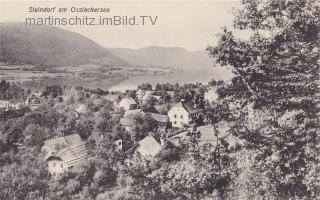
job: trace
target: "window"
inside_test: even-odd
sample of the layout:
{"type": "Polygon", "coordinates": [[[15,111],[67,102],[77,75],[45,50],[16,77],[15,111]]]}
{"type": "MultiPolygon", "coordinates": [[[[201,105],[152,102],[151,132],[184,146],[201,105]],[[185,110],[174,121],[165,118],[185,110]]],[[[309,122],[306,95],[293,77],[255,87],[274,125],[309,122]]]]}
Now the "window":
{"type": "Polygon", "coordinates": [[[55,174],[57,173],[53,172],[53,176],[57,175],[55,174]]]}
{"type": "Polygon", "coordinates": [[[55,161],[53,164],[53,167],[57,166],[56,165],[55,161]]]}
{"type": "Polygon", "coordinates": [[[183,115],[181,115],[181,119],[183,119],[183,115]]]}
{"type": "Polygon", "coordinates": [[[61,168],[63,168],[63,164],[61,164],[61,168]]]}
{"type": "Polygon", "coordinates": [[[176,120],[175,122],[174,120],[174,124],[177,124],[176,120]]]}
{"type": "Polygon", "coordinates": [[[177,118],[177,115],[175,113],[174,118],[177,118]]]}

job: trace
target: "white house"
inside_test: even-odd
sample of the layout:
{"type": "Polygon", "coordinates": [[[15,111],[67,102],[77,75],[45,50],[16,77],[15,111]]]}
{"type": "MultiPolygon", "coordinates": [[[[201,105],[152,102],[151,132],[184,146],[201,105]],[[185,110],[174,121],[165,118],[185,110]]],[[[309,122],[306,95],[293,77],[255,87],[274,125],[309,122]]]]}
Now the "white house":
{"type": "Polygon", "coordinates": [[[161,150],[161,145],[150,133],[149,136],[146,137],[140,141],[131,149],[128,151],[135,153],[139,153],[141,156],[146,157],[153,157],[157,155],[161,150]]]}
{"type": "Polygon", "coordinates": [[[25,100],[25,105],[31,108],[32,109],[36,108],[40,105],[41,101],[40,99],[41,95],[41,93],[37,92],[30,94],[26,101],[25,100]]]}
{"type": "Polygon", "coordinates": [[[19,102],[18,102],[15,104],[8,101],[0,100],[0,110],[3,111],[15,110],[19,110],[19,109],[23,108],[23,104],[19,102]]]}
{"type": "Polygon", "coordinates": [[[86,160],[91,157],[93,156],[93,152],[90,151],[90,149],[89,145],[84,142],[80,142],[82,143],[75,145],[66,147],[60,150],[47,158],[46,160],[48,164],[48,170],[51,175],[55,176],[80,165],[86,160]]]}
{"type": "Polygon", "coordinates": [[[145,157],[147,156],[151,156],[153,157],[157,155],[161,150],[161,145],[157,142],[153,136],[148,136],[143,139],[144,140],[139,141],[137,146],[135,150],[135,151],[140,153],[141,155],[145,157]]]}
{"type": "Polygon", "coordinates": [[[9,105],[10,105],[9,101],[2,101],[1,99],[0,104],[0,110],[7,110],[5,111],[9,110],[9,105]]]}
{"type": "Polygon", "coordinates": [[[133,98],[129,97],[127,97],[123,98],[118,104],[118,107],[120,107],[124,109],[125,110],[135,109],[137,108],[137,104],[136,102],[133,98]]]}
{"type": "Polygon", "coordinates": [[[185,125],[189,125],[195,122],[198,117],[199,117],[201,113],[200,110],[194,108],[190,105],[182,101],[173,106],[168,112],[168,116],[172,125],[172,127],[182,128],[185,125]]]}

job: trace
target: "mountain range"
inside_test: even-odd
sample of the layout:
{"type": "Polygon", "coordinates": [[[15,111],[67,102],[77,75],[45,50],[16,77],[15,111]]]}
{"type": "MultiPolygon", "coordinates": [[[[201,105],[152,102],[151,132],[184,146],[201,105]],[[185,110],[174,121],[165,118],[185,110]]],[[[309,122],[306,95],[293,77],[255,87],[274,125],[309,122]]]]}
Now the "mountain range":
{"type": "Polygon", "coordinates": [[[0,60],[14,64],[31,64],[37,66],[52,67],[56,67],[87,64],[95,62],[99,62],[103,64],[118,65],[126,65],[126,62],[114,55],[105,48],[99,45],[93,41],[77,33],[65,30],[60,28],[48,26],[27,26],[22,23],[0,23],[0,42],[1,46],[0,51],[0,60]]]}
{"type": "Polygon", "coordinates": [[[184,48],[151,46],[139,49],[119,48],[106,48],[87,38],[77,33],[56,27],[48,26],[27,26],[22,23],[0,23],[0,60],[12,64],[30,64],[47,68],[67,66],[74,66],[93,63],[98,65],[119,66],[123,66],[127,67],[132,66],[150,66],[178,68],[208,67],[214,65],[204,51],[189,51],[184,48]]]}
{"type": "Polygon", "coordinates": [[[134,65],[146,66],[153,65],[167,67],[177,68],[181,69],[186,68],[193,68],[198,67],[196,68],[208,67],[213,66],[213,63],[205,52],[206,51],[189,51],[185,49],[176,47],[167,47],[151,46],[137,49],[121,48],[109,48],[108,50],[115,55],[120,57],[128,62],[129,64],[134,65]]]}

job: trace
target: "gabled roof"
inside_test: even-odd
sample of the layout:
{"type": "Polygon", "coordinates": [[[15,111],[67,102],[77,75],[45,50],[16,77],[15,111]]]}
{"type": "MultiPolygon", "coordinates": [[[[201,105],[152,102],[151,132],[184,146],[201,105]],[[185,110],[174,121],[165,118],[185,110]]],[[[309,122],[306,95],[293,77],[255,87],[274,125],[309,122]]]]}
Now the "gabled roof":
{"type": "Polygon", "coordinates": [[[151,97],[156,98],[154,99],[160,100],[161,98],[161,96],[155,95],[151,95],[151,97]]]}
{"type": "Polygon", "coordinates": [[[141,112],[144,112],[140,109],[136,109],[132,110],[125,110],[123,117],[126,118],[128,118],[128,116],[137,114],[141,112]]]}
{"type": "Polygon", "coordinates": [[[45,141],[43,146],[42,148],[53,151],[57,151],[56,147],[60,147],[63,148],[67,146],[72,146],[81,144],[83,142],[81,138],[78,134],[74,134],[66,136],[65,136],[52,139],[48,140],[45,141]]]}
{"type": "Polygon", "coordinates": [[[189,114],[193,114],[199,112],[200,110],[194,108],[189,104],[185,102],[180,102],[176,104],[172,107],[183,107],[189,114]]]}
{"type": "Polygon", "coordinates": [[[84,114],[89,112],[89,107],[88,109],[87,105],[83,104],[79,104],[75,109],[75,111],[79,113],[84,114]]]}
{"type": "Polygon", "coordinates": [[[135,94],[137,95],[141,95],[144,94],[144,91],[140,89],[138,89],[135,94]]]}
{"type": "Polygon", "coordinates": [[[132,122],[130,119],[126,118],[121,118],[119,122],[120,125],[125,126],[131,126],[132,122]]]}
{"type": "Polygon", "coordinates": [[[158,122],[165,123],[169,122],[169,119],[167,115],[156,114],[154,113],[150,113],[153,119],[157,121],[158,122]]]}
{"type": "Polygon", "coordinates": [[[153,136],[148,136],[146,137],[142,140],[138,142],[139,146],[143,147],[143,149],[145,149],[147,151],[148,155],[154,156],[158,154],[161,150],[161,145],[157,142],[153,136]]]}
{"type": "Polygon", "coordinates": [[[122,99],[119,103],[119,104],[122,103],[126,103],[130,105],[137,104],[135,100],[133,98],[129,97],[126,97],[122,99]]]}
{"type": "Polygon", "coordinates": [[[76,166],[80,164],[88,158],[93,156],[93,152],[90,151],[90,147],[87,143],[83,142],[82,143],[64,148],[62,149],[53,156],[59,158],[69,166],[67,167],[72,167],[76,166]]]}
{"type": "Polygon", "coordinates": [[[105,96],[103,96],[103,98],[112,102],[117,100],[119,96],[120,95],[115,95],[109,94],[105,96]]]}

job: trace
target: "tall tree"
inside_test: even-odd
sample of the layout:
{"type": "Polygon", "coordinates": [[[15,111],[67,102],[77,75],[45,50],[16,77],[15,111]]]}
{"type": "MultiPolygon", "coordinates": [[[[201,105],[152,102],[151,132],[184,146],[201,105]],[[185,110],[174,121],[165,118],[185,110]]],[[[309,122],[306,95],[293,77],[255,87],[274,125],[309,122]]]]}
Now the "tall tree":
{"type": "Polygon", "coordinates": [[[251,148],[259,149],[260,154],[257,163],[264,172],[268,171],[267,176],[271,183],[270,187],[274,191],[274,195],[282,199],[295,198],[299,199],[304,198],[312,199],[319,195],[319,180],[316,175],[319,165],[319,125],[318,121],[319,115],[319,59],[320,11],[319,2],[315,0],[262,0],[258,1],[242,0],[243,8],[235,14],[234,28],[238,31],[248,30],[251,34],[248,40],[242,40],[234,35],[232,30],[225,28],[220,35],[218,45],[207,49],[209,53],[221,66],[232,67],[236,75],[230,88],[224,91],[224,96],[238,101],[241,105],[242,109],[232,128],[233,133],[239,137],[245,139],[251,148]],[[249,121],[254,122],[250,113],[261,112],[264,124],[253,126],[245,122],[249,121]]]}

